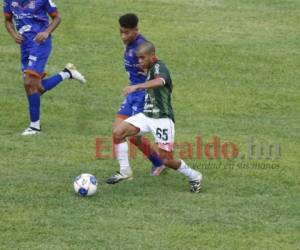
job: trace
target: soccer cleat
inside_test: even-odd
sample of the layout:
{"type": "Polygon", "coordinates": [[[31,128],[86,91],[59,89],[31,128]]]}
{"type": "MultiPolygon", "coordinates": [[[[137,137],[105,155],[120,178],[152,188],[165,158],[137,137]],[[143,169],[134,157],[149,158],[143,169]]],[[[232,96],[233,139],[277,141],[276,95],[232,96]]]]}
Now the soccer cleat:
{"type": "Polygon", "coordinates": [[[189,180],[190,186],[190,192],[195,193],[199,193],[201,188],[202,176],[202,175],[200,172],[199,175],[197,179],[190,181],[189,180]]]}
{"type": "Polygon", "coordinates": [[[28,127],[27,130],[26,128],[22,134],[23,136],[32,135],[36,135],[41,133],[41,129],[39,129],[32,127],[28,127]]]}
{"type": "Polygon", "coordinates": [[[65,66],[64,72],[68,72],[70,75],[70,79],[74,79],[79,81],[79,82],[83,84],[84,82],[85,84],[86,80],[84,76],[79,72],[73,64],[69,63],[65,66]]]}
{"type": "Polygon", "coordinates": [[[150,175],[153,176],[159,176],[164,170],[166,168],[165,165],[163,165],[159,167],[152,166],[151,173],[150,175]]]}
{"type": "Polygon", "coordinates": [[[128,175],[122,174],[119,172],[116,173],[116,174],[108,178],[106,181],[107,184],[115,184],[123,180],[131,180],[133,179],[132,175],[128,175]]]}

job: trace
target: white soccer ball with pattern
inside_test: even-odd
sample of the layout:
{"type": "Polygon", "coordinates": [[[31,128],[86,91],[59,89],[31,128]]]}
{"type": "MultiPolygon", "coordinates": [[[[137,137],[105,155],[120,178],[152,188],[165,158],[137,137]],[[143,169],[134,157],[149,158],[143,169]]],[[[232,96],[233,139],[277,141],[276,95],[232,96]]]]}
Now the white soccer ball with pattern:
{"type": "Polygon", "coordinates": [[[96,193],[97,189],[97,181],[96,177],[92,175],[87,173],[83,173],[75,178],[74,184],[74,188],[75,192],[81,196],[85,197],[86,196],[90,196],[96,193]]]}

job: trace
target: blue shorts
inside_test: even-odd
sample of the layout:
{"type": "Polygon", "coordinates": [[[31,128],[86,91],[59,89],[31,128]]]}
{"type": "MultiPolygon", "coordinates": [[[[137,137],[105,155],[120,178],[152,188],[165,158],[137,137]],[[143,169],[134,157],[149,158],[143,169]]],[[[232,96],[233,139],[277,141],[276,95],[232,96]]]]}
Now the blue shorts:
{"type": "Polygon", "coordinates": [[[47,65],[48,59],[50,55],[52,47],[52,44],[51,37],[47,37],[49,38],[44,42],[40,44],[37,43],[33,41],[27,42],[29,41],[25,41],[21,46],[21,68],[23,72],[28,72],[34,74],[32,75],[37,75],[41,76],[44,74],[46,65],[47,65]]]}
{"type": "Polygon", "coordinates": [[[121,105],[119,111],[116,113],[119,115],[123,115],[129,117],[139,113],[143,112],[144,108],[145,96],[145,91],[141,91],[134,93],[130,94],[126,97],[121,105]]]}

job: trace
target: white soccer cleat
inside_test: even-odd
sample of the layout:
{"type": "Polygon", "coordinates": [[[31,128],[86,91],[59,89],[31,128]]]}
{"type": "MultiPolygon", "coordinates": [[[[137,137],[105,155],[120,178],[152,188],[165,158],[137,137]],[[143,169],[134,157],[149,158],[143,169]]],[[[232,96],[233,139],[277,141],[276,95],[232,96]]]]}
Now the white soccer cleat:
{"type": "Polygon", "coordinates": [[[201,183],[203,179],[202,175],[199,171],[198,174],[199,174],[198,176],[195,180],[191,180],[189,181],[190,185],[190,192],[195,193],[199,193],[201,189],[201,183]]]}
{"type": "Polygon", "coordinates": [[[74,79],[79,81],[79,82],[83,84],[84,83],[86,83],[86,79],[85,78],[76,68],[72,63],[68,63],[65,67],[66,68],[62,71],[68,72],[70,75],[70,79],[74,79]]]}
{"type": "Polygon", "coordinates": [[[32,135],[36,135],[41,133],[41,130],[33,127],[28,127],[28,128],[24,130],[24,131],[21,135],[25,136],[32,135]]]}
{"type": "Polygon", "coordinates": [[[108,178],[106,181],[107,184],[115,184],[123,180],[132,180],[133,178],[132,174],[128,175],[122,174],[119,172],[116,173],[116,174],[108,178]]]}

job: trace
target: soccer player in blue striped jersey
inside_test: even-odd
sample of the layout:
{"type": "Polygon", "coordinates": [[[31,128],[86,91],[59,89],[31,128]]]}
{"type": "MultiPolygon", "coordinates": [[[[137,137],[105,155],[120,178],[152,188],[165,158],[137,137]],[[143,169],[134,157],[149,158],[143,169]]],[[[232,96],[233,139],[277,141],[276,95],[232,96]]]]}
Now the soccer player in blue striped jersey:
{"type": "MultiPolygon", "coordinates": [[[[146,75],[140,66],[139,61],[136,55],[136,51],[139,45],[145,42],[147,40],[139,33],[138,24],[138,18],[134,13],[129,13],[119,17],[120,33],[121,39],[125,45],[124,60],[124,64],[129,80],[131,86],[146,81],[146,75]]],[[[143,112],[145,99],[145,90],[140,90],[126,96],[118,112],[117,112],[114,124],[114,128],[127,118],[136,114],[143,112]]],[[[132,170],[129,163],[128,150],[128,143],[124,139],[121,143],[115,144],[115,152],[121,169],[114,175],[107,179],[107,183],[112,184],[118,183],[119,181],[132,178],[132,170]]],[[[152,162],[153,168],[153,172],[160,173],[164,167],[163,163],[158,154],[152,149],[147,140],[146,140],[138,136],[129,138],[129,141],[138,147],[148,158],[152,162]],[[158,169],[161,171],[154,171],[158,169]]]]}
{"type": "Polygon", "coordinates": [[[3,8],[6,28],[16,43],[20,45],[21,55],[21,65],[24,78],[24,85],[28,100],[30,123],[29,127],[21,135],[30,135],[39,134],[41,130],[40,121],[40,99],[42,94],[52,89],[65,79],[74,79],[84,83],[85,79],[75,68],[73,64],[67,64],[64,70],[58,74],[49,78],[45,78],[45,68],[52,49],[52,40],[51,35],[60,24],[61,18],[56,6],[52,0],[3,0],[3,8]],[[53,20],[49,23],[48,16],[53,20]]]}

